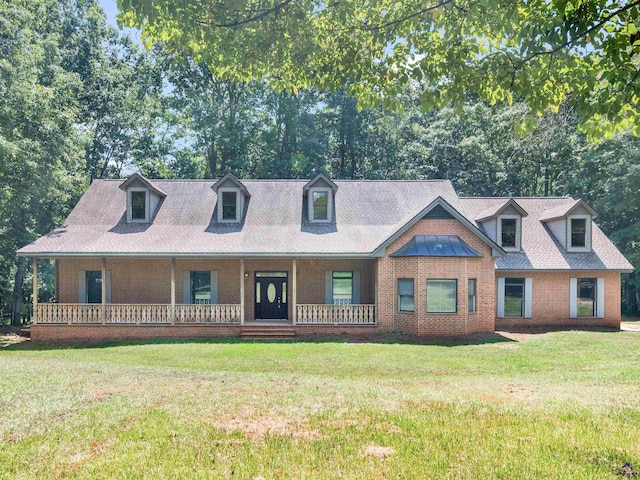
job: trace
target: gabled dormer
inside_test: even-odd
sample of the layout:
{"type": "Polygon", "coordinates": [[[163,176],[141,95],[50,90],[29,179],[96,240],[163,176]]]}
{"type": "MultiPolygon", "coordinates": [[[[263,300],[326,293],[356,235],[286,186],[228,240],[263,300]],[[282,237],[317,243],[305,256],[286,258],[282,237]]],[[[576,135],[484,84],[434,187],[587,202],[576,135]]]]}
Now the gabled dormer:
{"type": "Polygon", "coordinates": [[[475,219],[480,224],[487,235],[506,251],[521,251],[522,225],[522,218],[529,215],[514,199],[509,199],[490,207],[480,212],[475,219]]]}
{"type": "Polygon", "coordinates": [[[334,214],[335,194],[338,188],[336,184],[323,174],[319,174],[306,184],[303,189],[303,194],[307,199],[308,219],[310,223],[330,223],[334,221],[334,214]]]}
{"type": "Polygon", "coordinates": [[[216,192],[217,200],[216,211],[217,209],[217,221],[220,223],[241,223],[245,204],[250,197],[250,195],[244,184],[231,174],[227,174],[218,180],[211,188],[216,192]]]}
{"type": "Polygon", "coordinates": [[[544,222],[557,240],[568,252],[590,252],[592,248],[592,219],[596,216],[596,212],[592,209],[582,200],[576,200],[576,201],[545,210],[541,216],[540,221],[544,222]]]}
{"type": "Polygon", "coordinates": [[[149,223],[154,216],[161,200],[167,196],[161,189],[155,186],[147,179],[139,173],[134,173],[118,187],[126,192],[126,203],[127,201],[126,216],[127,222],[132,223],[149,223]]]}

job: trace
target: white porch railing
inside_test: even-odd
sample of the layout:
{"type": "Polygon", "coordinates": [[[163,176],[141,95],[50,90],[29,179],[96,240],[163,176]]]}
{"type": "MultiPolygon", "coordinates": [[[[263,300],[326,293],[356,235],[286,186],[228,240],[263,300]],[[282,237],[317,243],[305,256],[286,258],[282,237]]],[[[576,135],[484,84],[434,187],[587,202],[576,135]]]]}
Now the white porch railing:
{"type": "Polygon", "coordinates": [[[114,323],[159,324],[164,324],[171,323],[171,305],[163,304],[105,304],[106,312],[105,323],[114,323]]]}
{"type": "Polygon", "coordinates": [[[181,304],[176,306],[176,314],[175,323],[240,323],[241,313],[241,304],[181,304]]]}
{"type": "Polygon", "coordinates": [[[302,324],[331,325],[375,325],[375,306],[368,304],[347,304],[343,305],[325,304],[298,304],[296,310],[296,324],[302,324]]]}
{"type": "MultiPolygon", "coordinates": [[[[172,308],[170,304],[105,304],[104,323],[133,324],[172,324],[172,308]]],[[[36,307],[35,323],[82,324],[98,324],[103,322],[102,304],[78,304],[38,303],[36,307]]],[[[175,323],[231,323],[240,324],[241,306],[237,304],[181,305],[175,305],[175,323]]]]}

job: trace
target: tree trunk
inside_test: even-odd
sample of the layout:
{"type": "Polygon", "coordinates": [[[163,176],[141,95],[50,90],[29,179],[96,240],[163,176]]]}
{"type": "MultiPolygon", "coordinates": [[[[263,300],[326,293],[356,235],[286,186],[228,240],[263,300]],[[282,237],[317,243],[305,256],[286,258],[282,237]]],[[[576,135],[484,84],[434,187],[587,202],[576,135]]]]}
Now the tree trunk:
{"type": "Polygon", "coordinates": [[[13,327],[21,327],[22,292],[24,280],[24,272],[25,264],[24,259],[18,258],[16,271],[12,302],[12,310],[11,323],[13,327]]]}

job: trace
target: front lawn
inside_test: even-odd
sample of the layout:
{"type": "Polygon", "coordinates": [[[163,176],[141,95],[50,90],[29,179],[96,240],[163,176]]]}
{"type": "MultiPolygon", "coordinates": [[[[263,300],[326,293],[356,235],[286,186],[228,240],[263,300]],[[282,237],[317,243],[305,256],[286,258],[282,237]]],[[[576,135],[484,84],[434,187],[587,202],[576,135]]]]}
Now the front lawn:
{"type": "Polygon", "coordinates": [[[0,478],[265,478],[365,478],[506,478],[618,478],[625,462],[640,472],[640,333],[577,331],[489,338],[476,344],[433,345],[329,342],[274,343],[229,341],[122,344],[72,348],[48,348],[22,343],[0,348],[0,478]]]}

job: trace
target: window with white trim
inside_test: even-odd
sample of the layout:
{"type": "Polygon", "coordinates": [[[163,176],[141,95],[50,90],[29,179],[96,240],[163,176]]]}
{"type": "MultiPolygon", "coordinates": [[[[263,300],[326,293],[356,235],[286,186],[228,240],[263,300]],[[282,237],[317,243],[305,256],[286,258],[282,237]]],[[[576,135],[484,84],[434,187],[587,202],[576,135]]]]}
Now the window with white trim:
{"type": "Polygon", "coordinates": [[[477,297],[476,296],[476,291],[477,279],[468,279],[468,312],[476,312],[477,308],[476,301],[477,297]]]}
{"type": "Polygon", "coordinates": [[[503,215],[498,217],[497,222],[497,242],[505,251],[515,251],[520,250],[521,226],[521,217],[518,215],[503,215]]]}
{"type": "Polygon", "coordinates": [[[332,192],[332,190],[327,188],[311,188],[309,191],[308,202],[309,200],[309,220],[312,222],[331,222],[332,192]]]}
{"type": "Polygon", "coordinates": [[[228,188],[220,188],[218,191],[218,218],[219,222],[228,223],[240,222],[240,214],[242,210],[242,202],[240,192],[238,189],[228,188]]]}
{"type": "Polygon", "coordinates": [[[414,312],[414,279],[400,278],[398,281],[398,310],[401,312],[414,312]]]}
{"type": "Polygon", "coordinates": [[[586,217],[584,218],[569,218],[569,246],[572,248],[586,248],[587,244],[587,221],[586,217]]]}
{"type": "Polygon", "coordinates": [[[150,198],[148,189],[139,187],[131,187],[127,189],[127,213],[128,221],[133,222],[148,222],[150,214],[150,198]]]}
{"type": "Polygon", "coordinates": [[[577,313],[578,317],[596,317],[597,282],[596,278],[578,278],[577,283],[577,299],[576,297],[577,313]]]}
{"type": "Polygon", "coordinates": [[[457,280],[453,279],[429,279],[427,282],[427,313],[457,313],[457,280]]]}
{"type": "Polygon", "coordinates": [[[334,304],[353,304],[353,272],[339,271],[334,271],[332,274],[332,296],[334,304]]]}

